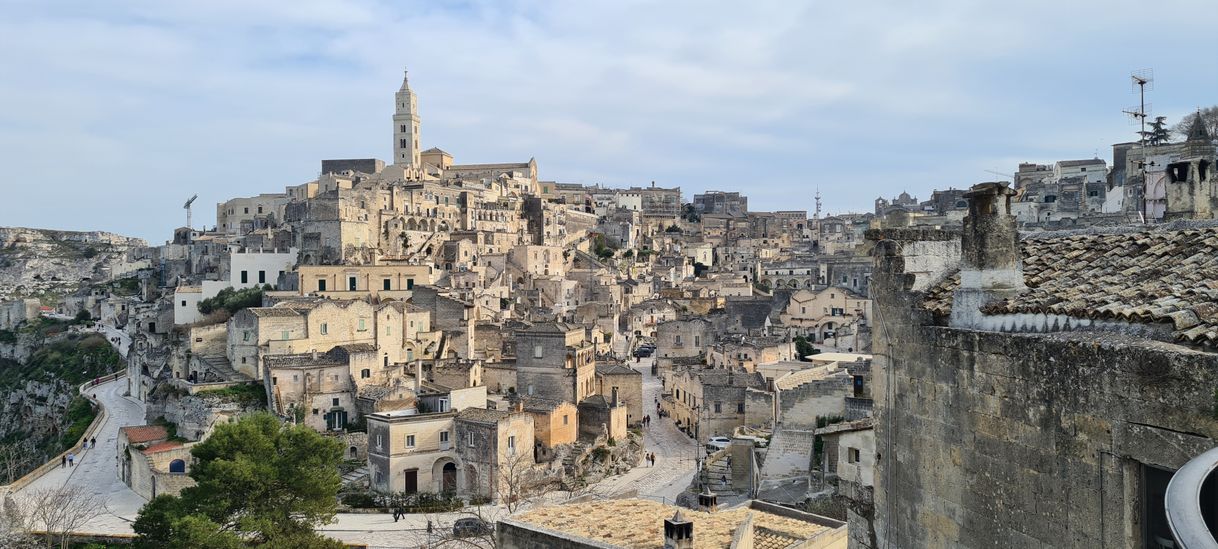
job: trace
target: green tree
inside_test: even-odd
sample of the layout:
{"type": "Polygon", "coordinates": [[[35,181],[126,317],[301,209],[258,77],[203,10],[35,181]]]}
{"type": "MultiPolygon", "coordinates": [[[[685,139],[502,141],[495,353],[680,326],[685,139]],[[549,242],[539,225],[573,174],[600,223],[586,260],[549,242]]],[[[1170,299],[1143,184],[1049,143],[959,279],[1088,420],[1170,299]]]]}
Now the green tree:
{"type": "Polygon", "coordinates": [[[219,425],[212,436],[192,449],[195,460],[190,475],[198,484],[183,490],[180,496],[158,496],[142,509],[133,526],[139,546],[177,548],[195,547],[220,548],[253,546],[280,547],[340,548],[343,544],[316,534],[312,528],[331,521],[336,511],[339,482],[338,465],[342,457],[342,446],[337,442],[323,437],[308,427],[285,425],[267,412],[243,416],[237,423],[219,425]]]}
{"type": "Polygon", "coordinates": [[[804,336],[801,335],[794,338],[794,342],[799,361],[805,360],[806,356],[819,353],[819,350],[814,347],[804,336]]]}
{"type": "Polygon", "coordinates": [[[198,310],[205,315],[221,309],[225,310],[230,314],[235,314],[242,309],[250,307],[257,307],[262,305],[264,291],[272,288],[269,284],[261,287],[257,286],[236,290],[231,287],[222,289],[215,296],[198,302],[198,310]]]}

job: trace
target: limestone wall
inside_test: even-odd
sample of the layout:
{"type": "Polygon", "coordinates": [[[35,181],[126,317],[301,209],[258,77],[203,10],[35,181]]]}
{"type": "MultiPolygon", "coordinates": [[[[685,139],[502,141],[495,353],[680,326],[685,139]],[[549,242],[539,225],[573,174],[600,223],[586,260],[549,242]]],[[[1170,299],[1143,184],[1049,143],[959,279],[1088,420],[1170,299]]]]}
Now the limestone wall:
{"type": "MultiPolygon", "coordinates": [[[[1213,393],[1218,384],[1218,355],[1109,333],[1004,334],[941,327],[914,306],[918,293],[906,291],[935,273],[906,273],[904,267],[913,263],[900,256],[901,243],[878,242],[877,273],[872,286],[877,308],[873,394],[875,398],[876,434],[874,520],[865,532],[851,533],[851,547],[1078,547],[1146,547],[1143,537],[1143,467],[1174,470],[1198,453],[1218,445],[1213,393]]],[[[852,526],[866,522],[867,505],[859,505],[850,517],[852,526]]]]}

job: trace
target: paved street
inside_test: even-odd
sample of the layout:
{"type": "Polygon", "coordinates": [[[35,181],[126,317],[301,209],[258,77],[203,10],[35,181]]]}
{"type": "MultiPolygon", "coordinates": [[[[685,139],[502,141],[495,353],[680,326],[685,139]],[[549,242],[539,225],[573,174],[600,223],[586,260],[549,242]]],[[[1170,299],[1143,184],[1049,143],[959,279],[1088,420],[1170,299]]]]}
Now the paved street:
{"type": "Polygon", "coordinates": [[[118,466],[116,444],[118,429],[123,426],[144,424],[144,407],[138,402],[123,396],[127,386],[125,376],[116,380],[101,384],[88,390],[98,398],[109,413],[97,436],[97,448],[82,451],[76,458],[76,466],[56,468],[14,494],[17,501],[36,490],[59,487],[66,485],[94,495],[105,506],[105,512],[87,524],[83,531],[92,532],[130,532],[129,520],[133,519],[145,500],[129,489],[117,476],[118,466]]]}

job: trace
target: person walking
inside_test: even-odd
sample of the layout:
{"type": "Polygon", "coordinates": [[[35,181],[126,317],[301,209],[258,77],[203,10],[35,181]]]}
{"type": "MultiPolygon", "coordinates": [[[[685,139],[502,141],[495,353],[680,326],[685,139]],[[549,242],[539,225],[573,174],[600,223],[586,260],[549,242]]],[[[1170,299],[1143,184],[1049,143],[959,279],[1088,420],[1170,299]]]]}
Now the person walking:
{"type": "Polygon", "coordinates": [[[94,437],[90,439],[90,449],[91,449],[95,448],[96,442],[96,438],[94,437]]]}
{"type": "Polygon", "coordinates": [[[61,457],[61,468],[65,468],[67,465],[67,456],[65,455],[61,457]]]}
{"type": "Polygon", "coordinates": [[[69,468],[73,466],[74,458],[75,457],[74,453],[68,453],[66,457],[68,464],[69,468]]]}

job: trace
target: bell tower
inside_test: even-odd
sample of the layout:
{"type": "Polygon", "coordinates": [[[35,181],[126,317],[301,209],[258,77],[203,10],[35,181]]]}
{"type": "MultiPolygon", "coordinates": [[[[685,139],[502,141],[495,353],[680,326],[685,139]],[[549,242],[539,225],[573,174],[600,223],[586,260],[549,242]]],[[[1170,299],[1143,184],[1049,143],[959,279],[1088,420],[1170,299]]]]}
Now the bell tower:
{"type": "Polygon", "coordinates": [[[420,120],[418,114],[416,98],[408,83],[408,78],[405,74],[400,88],[395,95],[395,112],[393,116],[394,132],[394,152],[393,163],[399,165],[421,167],[420,152],[420,120]]]}

